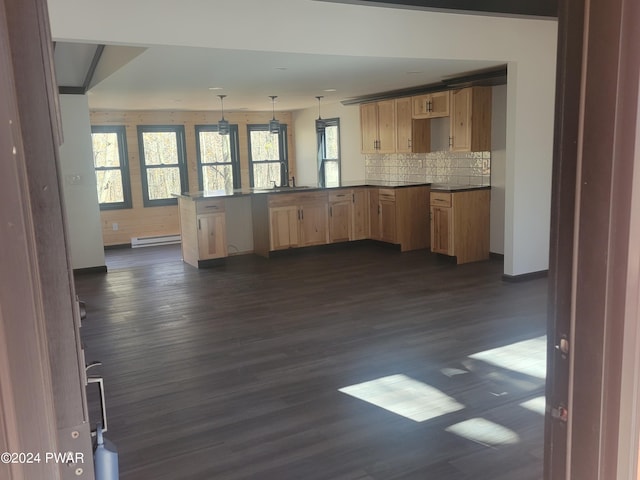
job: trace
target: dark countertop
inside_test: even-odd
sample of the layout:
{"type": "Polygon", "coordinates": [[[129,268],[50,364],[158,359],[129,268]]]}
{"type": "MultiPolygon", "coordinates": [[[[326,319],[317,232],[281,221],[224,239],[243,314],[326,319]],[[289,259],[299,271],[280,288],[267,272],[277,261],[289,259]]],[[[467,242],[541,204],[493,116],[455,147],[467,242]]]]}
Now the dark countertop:
{"type": "Polygon", "coordinates": [[[487,189],[491,189],[491,186],[473,185],[461,185],[439,184],[431,184],[431,191],[454,192],[461,191],[482,190],[487,189]]]}
{"type": "Polygon", "coordinates": [[[178,197],[190,199],[196,201],[200,199],[238,197],[256,194],[269,194],[288,193],[308,191],[329,191],[342,188],[377,187],[386,188],[401,188],[419,186],[429,186],[431,183],[400,182],[382,181],[357,182],[344,182],[341,186],[335,187],[323,187],[307,186],[285,187],[266,189],[255,189],[247,188],[227,190],[203,191],[190,193],[174,194],[174,197],[178,197]]]}

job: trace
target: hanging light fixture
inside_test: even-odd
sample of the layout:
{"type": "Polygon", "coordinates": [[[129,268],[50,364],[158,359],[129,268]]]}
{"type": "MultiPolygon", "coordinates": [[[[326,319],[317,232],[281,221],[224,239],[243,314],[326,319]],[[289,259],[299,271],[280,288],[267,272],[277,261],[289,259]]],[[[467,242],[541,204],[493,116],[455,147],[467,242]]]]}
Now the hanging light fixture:
{"type": "Polygon", "coordinates": [[[272,107],[273,117],[271,121],[269,123],[269,129],[270,133],[274,134],[278,134],[280,131],[280,125],[279,121],[275,119],[275,100],[278,96],[270,96],[270,97],[272,101],[272,107]]]}
{"type": "Polygon", "coordinates": [[[229,123],[228,121],[224,119],[224,106],[223,99],[227,96],[225,95],[218,95],[219,99],[220,97],[222,112],[222,117],[218,122],[217,127],[218,125],[218,131],[219,135],[228,135],[230,132],[230,128],[229,123]]]}
{"type": "Polygon", "coordinates": [[[318,100],[318,119],[316,119],[316,129],[319,133],[323,132],[326,126],[325,122],[322,118],[320,112],[320,103],[323,96],[318,96],[314,97],[318,100]]]}

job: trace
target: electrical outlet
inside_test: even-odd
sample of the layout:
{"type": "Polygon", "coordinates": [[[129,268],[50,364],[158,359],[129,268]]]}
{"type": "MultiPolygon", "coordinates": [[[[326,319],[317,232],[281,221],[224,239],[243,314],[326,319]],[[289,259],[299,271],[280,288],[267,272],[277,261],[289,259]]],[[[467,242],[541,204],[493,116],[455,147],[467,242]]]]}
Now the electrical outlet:
{"type": "Polygon", "coordinates": [[[114,223],[116,222],[112,223],[112,229],[113,231],[117,231],[119,228],[119,227],[118,223],[114,223]]]}

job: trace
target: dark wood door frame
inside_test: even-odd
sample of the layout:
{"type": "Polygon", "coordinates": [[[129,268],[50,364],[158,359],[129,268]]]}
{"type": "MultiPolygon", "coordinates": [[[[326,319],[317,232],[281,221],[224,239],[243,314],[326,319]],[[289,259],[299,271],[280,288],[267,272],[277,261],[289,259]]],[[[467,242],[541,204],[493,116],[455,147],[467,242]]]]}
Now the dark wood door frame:
{"type": "Polygon", "coordinates": [[[638,327],[639,258],[640,252],[638,157],[639,147],[638,91],[640,75],[640,57],[634,47],[639,44],[640,6],[632,0],[564,0],[560,2],[559,44],[551,235],[549,332],[547,398],[548,409],[545,436],[545,479],[605,480],[637,477],[638,435],[638,383],[636,379],[640,346],[638,327]],[[551,408],[558,414],[560,404],[568,408],[568,422],[550,417],[551,408]],[[563,335],[569,342],[569,353],[565,356],[558,347],[563,335]]]}
{"type": "Polygon", "coordinates": [[[0,206],[2,244],[0,334],[0,354],[5,356],[0,363],[2,405],[0,443],[4,440],[9,450],[19,452],[75,452],[84,454],[83,462],[64,465],[42,462],[35,466],[27,465],[22,476],[17,468],[7,478],[90,479],[94,478],[90,431],[86,403],[84,361],[79,335],[80,321],[66,239],[66,231],[60,184],[58,148],[61,138],[58,101],[54,77],[47,5],[45,0],[0,0],[2,96],[2,125],[0,133],[3,148],[0,179],[2,200],[0,206]]]}

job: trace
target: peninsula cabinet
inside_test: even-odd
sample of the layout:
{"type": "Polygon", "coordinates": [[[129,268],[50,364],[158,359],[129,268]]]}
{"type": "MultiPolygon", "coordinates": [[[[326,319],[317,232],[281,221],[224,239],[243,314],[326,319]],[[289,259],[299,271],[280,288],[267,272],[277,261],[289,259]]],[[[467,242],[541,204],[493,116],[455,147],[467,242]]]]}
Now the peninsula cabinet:
{"type": "Polygon", "coordinates": [[[431,140],[431,131],[430,120],[426,118],[415,119],[412,113],[412,97],[396,98],[396,153],[426,153],[430,152],[431,140]]]}
{"type": "Polygon", "coordinates": [[[196,199],[179,197],[179,205],[182,255],[185,262],[196,267],[202,267],[209,261],[226,257],[227,253],[226,222],[225,203],[224,199],[196,199]]]}
{"type": "Polygon", "coordinates": [[[364,239],[369,237],[368,189],[364,188],[358,188],[354,189],[340,189],[329,192],[329,239],[330,243],[359,240],[364,239]]]}
{"type": "Polygon", "coordinates": [[[478,151],[491,151],[491,108],[492,102],[491,87],[470,87],[451,91],[450,134],[450,150],[463,152],[478,151]]]}
{"type": "Polygon", "coordinates": [[[429,186],[414,186],[416,187],[390,188],[372,188],[370,192],[370,220],[371,230],[370,237],[376,240],[399,245],[401,251],[415,250],[428,248],[430,243],[429,230],[429,186]]]}
{"type": "Polygon", "coordinates": [[[434,191],[430,192],[431,240],[431,248],[433,252],[455,257],[458,264],[489,259],[490,201],[490,189],[484,189],[453,192],[440,192],[434,191]]]}
{"type": "Polygon", "coordinates": [[[327,200],[327,192],[304,192],[298,193],[254,195],[252,201],[254,244],[254,252],[268,257],[269,252],[291,248],[325,244],[329,242],[329,230],[327,200]]]}
{"type": "Polygon", "coordinates": [[[423,119],[445,117],[450,116],[450,95],[449,91],[441,91],[412,97],[412,102],[413,108],[412,110],[413,118],[418,119],[423,119]]]}
{"type": "Polygon", "coordinates": [[[360,105],[361,137],[361,149],[362,153],[391,153],[395,152],[396,144],[396,129],[395,106],[395,99],[363,104],[360,105]]]}

